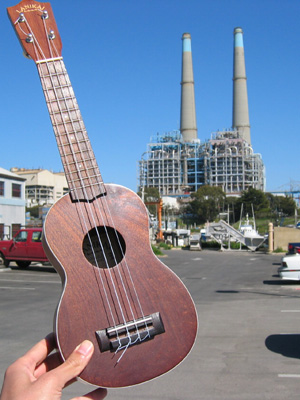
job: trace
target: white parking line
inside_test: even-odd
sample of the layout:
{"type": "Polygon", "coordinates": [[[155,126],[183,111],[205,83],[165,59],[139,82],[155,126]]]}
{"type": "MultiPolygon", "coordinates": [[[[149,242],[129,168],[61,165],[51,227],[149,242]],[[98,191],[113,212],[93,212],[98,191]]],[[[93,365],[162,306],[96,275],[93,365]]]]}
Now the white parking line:
{"type": "Polygon", "coordinates": [[[22,280],[6,279],[0,279],[0,282],[13,282],[30,283],[52,283],[61,284],[61,282],[59,281],[34,281],[22,280]]]}
{"type": "Polygon", "coordinates": [[[35,288],[21,287],[0,287],[0,289],[5,289],[20,290],[36,290],[35,288]]]}
{"type": "Polygon", "coordinates": [[[289,286],[285,285],[282,285],[281,288],[289,289],[294,290],[299,290],[300,288],[300,286],[298,285],[293,285],[289,286]]]}
{"type": "Polygon", "coordinates": [[[300,378],[300,374],[278,374],[278,377],[283,378],[300,378]]]}
{"type": "Polygon", "coordinates": [[[292,312],[290,313],[296,312],[294,313],[300,312],[300,310],[281,310],[281,312],[292,312]]]}
{"type": "MultiPolygon", "coordinates": [[[[31,276],[38,277],[44,277],[45,279],[45,274],[28,273],[17,272],[17,273],[13,275],[15,276],[22,276],[33,277],[31,276]]],[[[52,276],[56,276],[58,275],[55,274],[51,275],[52,278],[52,276]]]]}

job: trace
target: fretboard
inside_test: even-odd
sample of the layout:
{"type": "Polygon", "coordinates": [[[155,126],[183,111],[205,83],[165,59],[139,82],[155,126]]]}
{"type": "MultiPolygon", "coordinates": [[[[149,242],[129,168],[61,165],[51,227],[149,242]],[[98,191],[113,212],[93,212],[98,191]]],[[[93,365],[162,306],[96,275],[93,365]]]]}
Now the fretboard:
{"type": "Polygon", "coordinates": [[[73,201],[88,201],[92,200],[98,196],[105,194],[105,187],[87,134],[75,96],[62,58],[58,59],[37,63],[38,70],[55,135],[71,196],[73,201]]]}

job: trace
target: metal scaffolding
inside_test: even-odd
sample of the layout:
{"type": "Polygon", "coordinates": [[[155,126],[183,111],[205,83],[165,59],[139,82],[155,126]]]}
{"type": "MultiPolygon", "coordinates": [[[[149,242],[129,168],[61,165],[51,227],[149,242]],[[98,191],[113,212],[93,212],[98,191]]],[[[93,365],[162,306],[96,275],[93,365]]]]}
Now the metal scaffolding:
{"type": "Polygon", "coordinates": [[[243,191],[247,190],[251,187],[263,191],[265,190],[265,168],[260,154],[255,154],[250,144],[245,140],[239,136],[238,131],[225,131],[213,133],[211,137],[210,144],[211,149],[210,153],[208,169],[209,173],[209,184],[213,186],[220,186],[227,195],[234,195],[239,194],[243,191]]]}
{"type": "Polygon", "coordinates": [[[202,153],[200,141],[196,140],[192,143],[183,142],[181,135],[177,130],[163,135],[158,135],[151,139],[146,152],[142,155],[142,159],[139,162],[139,190],[143,187],[157,187],[161,195],[181,195],[188,192],[195,191],[204,184],[203,180],[204,172],[203,174],[202,162],[199,157],[202,153]]]}
{"type": "Polygon", "coordinates": [[[227,195],[239,195],[250,187],[265,191],[265,172],[262,157],[254,153],[252,148],[235,130],[213,133],[210,140],[203,143],[198,139],[188,142],[183,141],[181,134],[177,131],[157,136],[151,139],[146,151],[139,162],[139,176],[138,191],[143,187],[156,187],[162,195],[178,196],[192,192],[196,192],[202,185],[220,186],[227,195]]]}

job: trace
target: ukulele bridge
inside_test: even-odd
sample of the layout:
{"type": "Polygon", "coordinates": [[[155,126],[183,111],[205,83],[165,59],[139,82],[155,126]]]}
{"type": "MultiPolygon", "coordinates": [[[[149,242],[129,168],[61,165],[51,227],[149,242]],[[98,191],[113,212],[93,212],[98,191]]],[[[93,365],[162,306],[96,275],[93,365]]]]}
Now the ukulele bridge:
{"type": "Polygon", "coordinates": [[[96,331],[96,336],[101,352],[109,351],[113,352],[126,347],[139,344],[154,338],[154,336],[165,332],[164,326],[159,311],[148,316],[144,317],[111,327],[102,330],[96,331]]]}

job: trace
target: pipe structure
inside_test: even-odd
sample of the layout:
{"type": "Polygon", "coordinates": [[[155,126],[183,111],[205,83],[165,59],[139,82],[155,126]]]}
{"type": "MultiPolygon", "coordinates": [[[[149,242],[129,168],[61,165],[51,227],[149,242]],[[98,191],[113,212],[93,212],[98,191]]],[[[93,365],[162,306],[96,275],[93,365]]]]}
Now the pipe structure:
{"type": "Polygon", "coordinates": [[[188,33],[184,33],[182,37],[182,68],[181,91],[181,106],[180,127],[180,131],[184,142],[191,142],[195,139],[197,139],[197,128],[195,106],[194,84],[193,69],[192,59],[191,44],[191,35],[188,33]]]}
{"type": "Polygon", "coordinates": [[[251,145],[249,114],[248,106],[247,83],[245,64],[244,48],[243,39],[243,30],[240,28],[234,28],[234,57],[233,80],[233,112],[232,125],[233,129],[237,129],[240,136],[244,139],[251,145]]]}

